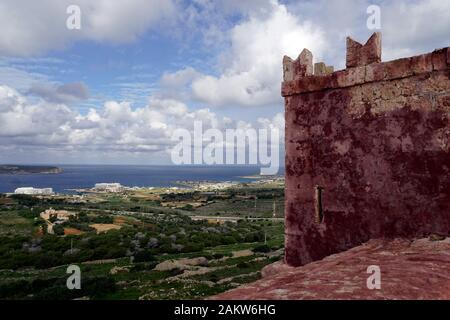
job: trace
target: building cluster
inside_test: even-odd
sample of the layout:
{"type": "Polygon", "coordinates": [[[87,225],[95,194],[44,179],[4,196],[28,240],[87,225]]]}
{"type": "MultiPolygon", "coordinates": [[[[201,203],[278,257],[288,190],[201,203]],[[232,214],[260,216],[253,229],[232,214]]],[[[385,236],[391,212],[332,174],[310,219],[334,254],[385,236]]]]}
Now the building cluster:
{"type": "Polygon", "coordinates": [[[116,193],[124,191],[125,188],[119,183],[96,183],[93,189],[94,191],[103,192],[107,192],[116,193]]]}
{"type": "Polygon", "coordinates": [[[78,213],[71,212],[64,210],[55,210],[51,208],[40,213],[40,217],[45,220],[50,220],[51,216],[52,217],[56,218],[56,221],[53,223],[62,223],[68,220],[69,220],[70,216],[76,216],[77,214],[78,213]]]}
{"type": "Polygon", "coordinates": [[[64,210],[55,210],[51,208],[40,213],[40,217],[46,222],[46,230],[48,234],[55,234],[53,226],[62,224],[70,219],[71,216],[76,216],[77,214],[78,213],[71,212],[64,210]]]}
{"type": "Polygon", "coordinates": [[[23,188],[18,188],[13,192],[16,194],[35,195],[53,195],[54,193],[52,188],[41,188],[25,187],[21,187],[23,188]]]}
{"type": "Polygon", "coordinates": [[[222,190],[230,188],[237,185],[239,183],[235,182],[225,181],[224,182],[204,181],[178,181],[177,183],[184,185],[196,190],[203,191],[218,190],[222,190]]]}

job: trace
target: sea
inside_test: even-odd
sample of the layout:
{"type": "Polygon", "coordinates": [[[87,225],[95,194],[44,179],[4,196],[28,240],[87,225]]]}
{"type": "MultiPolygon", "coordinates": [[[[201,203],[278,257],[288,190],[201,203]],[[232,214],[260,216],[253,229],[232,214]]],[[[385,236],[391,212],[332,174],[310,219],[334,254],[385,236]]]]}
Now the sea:
{"type": "MultiPolygon", "coordinates": [[[[149,166],[129,165],[56,165],[57,167],[62,168],[63,172],[58,174],[14,174],[8,175],[0,174],[0,193],[11,193],[18,187],[53,188],[54,192],[63,193],[73,193],[75,189],[81,189],[92,188],[97,183],[114,183],[116,182],[128,187],[170,187],[179,186],[176,181],[207,181],[222,182],[226,181],[239,182],[250,182],[255,180],[254,176],[259,175],[260,167],[256,166],[173,166],[153,165],[149,166]]],[[[284,175],[284,168],[280,168],[278,175],[284,175]]]]}

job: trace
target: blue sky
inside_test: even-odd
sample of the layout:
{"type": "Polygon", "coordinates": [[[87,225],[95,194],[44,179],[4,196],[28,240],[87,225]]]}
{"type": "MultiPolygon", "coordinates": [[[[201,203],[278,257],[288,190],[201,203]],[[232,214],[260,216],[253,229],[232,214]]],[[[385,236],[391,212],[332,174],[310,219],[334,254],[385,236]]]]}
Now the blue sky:
{"type": "Polygon", "coordinates": [[[295,58],[305,46],[312,51],[317,62],[323,60],[339,69],[344,67],[346,35],[364,42],[374,30],[367,29],[367,7],[373,3],[381,7],[381,31],[383,35],[383,61],[418,54],[449,45],[450,15],[450,1],[426,0],[371,1],[367,0],[302,1],[250,0],[197,0],[193,1],[171,0],[71,0],[43,0],[39,1],[3,0],[0,4],[0,163],[111,163],[168,164],[171,145],[171,133],[178,128],[192,129],[194,120],[202,120],[210,128],[283,128],[283,101],[280,96],[281,62],[284,54],[295,58]],[[79,5],[81,12],[81,30],[70,30],[66,28],[67,7],[72,4],[79,5]]]}
{"type": "MultiPolygon", "coordinates": [[[[165,72],[174,72],[186,66],[192,66],[200,70],[199,60],[208,59],[206,52],[192,48],[180,48],[178,41],[173,38],[153,32],[149,32],[140,36],[138,40],[126,44],[104,43],[89,41],[80,41],[70,45],[65,50],[51,50],[47,53],[31,57],[3,57],[7,65],[35,76],[45,78],[49,81],[62,84],[67,83],[83,82],[89,89],[91,99],[79,103],[74,106],[84,113],[88,107],[101,108],[99,102],[110,99],[120,101],[124,100],[131,101],[137,105],[145,104],[148,97],[157,89],[159,81],[165,72]]],[[[211,72],[210,67],[206,67],[206,72],[211,72]]],[[[25,93],[26,85],[20,92],[25,93]]]]}

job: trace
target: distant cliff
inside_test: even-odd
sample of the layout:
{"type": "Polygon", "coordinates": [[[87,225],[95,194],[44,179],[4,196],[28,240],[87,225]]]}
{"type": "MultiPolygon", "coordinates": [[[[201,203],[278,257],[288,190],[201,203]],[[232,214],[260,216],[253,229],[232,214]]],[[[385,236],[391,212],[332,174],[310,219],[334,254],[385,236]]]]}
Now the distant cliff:
{"type": "Polygon", "coordinates": [[[35,166],[15,165],[0,165],[0,174],[57,174],[62,172],[62,169],[57,167],[49,166],[35,166]]]}

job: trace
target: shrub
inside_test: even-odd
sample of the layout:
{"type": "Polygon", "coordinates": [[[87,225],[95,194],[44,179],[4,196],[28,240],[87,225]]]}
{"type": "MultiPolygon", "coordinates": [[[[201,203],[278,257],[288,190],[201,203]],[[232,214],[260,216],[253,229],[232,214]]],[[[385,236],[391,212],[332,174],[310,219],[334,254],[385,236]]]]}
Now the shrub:
{"type": "Polygon", "coordinates": [[[155,261],[147,263],[137,263],[132,266],[130,270],[132,272],[137,272],[144,271],[153,270],[158,263],[155,261]]]}
{"type": "Polygon", "coordinates": [[[212,274],[208,277],[209,281],[215,282],[215,283],[219,281],[220,279],[218,275],[216,274],[212,274]]]}
{"type": "Polygon", "coordinates": [[[245,262],[241,262],[237,264],[236,267],[240,269],[243,269],[248,268],[251,266],[247,263],[245,262]]]}
{"type": "Polygon", "coordinates": [[[40,253],[38,257],[35,261],[35,267],[39,269],[46,269],[50,267],[62,264],[61,260],[57,257],[55,252],[42,252],[44,253],[40,253]]]}
{"type": "Polygon", "coordinates": [[[53,226],[53,230],[56,235],[64,235],[64,227],[61,225],[58,224],[53,226]]]}
{"type": "Polygon", "coordinates": [[[253,251],[254,252],[266,253],[271,251],[270,247],[269,246],[264,244],[265,245],[260,245],[254,248],[253,251]]]}
{"type": "Polygon", "coordinates": [[[153,255],[147,250],[137,252],[134,256],[134,262],[145,262],[154,261],[155,259],[153,255]]]}
{"type": "Polygon", "coordinates": [[[220,253],[215,253],[214,255],[213,253],[213,258],[216,259],[220,259],[224,257],[224,254],[220,253]]]}
{"type": "Polygon", "coordinates": [[[181,208],[182,210],[191,211],[195,211],[194,207],[190,204],[188,204],[181,208]]]}
{"type": "Polygon", "coordinates": [[[24,280],[19,280],[17,281],[13,281],[0,284],[0,298],[4,299],[7,298],[13,298],[14,296],[21,295],[24,293],[28,292],[30,289],[30,285],[28,281],[24,280]]]}
{"type": "Polygon", "coordinates": [[[185,271],[179,268],[176,268],[171,270],[170,269],[169,276],[174,277],[172,276],[176,276],[181,274],[185,271]]]}

